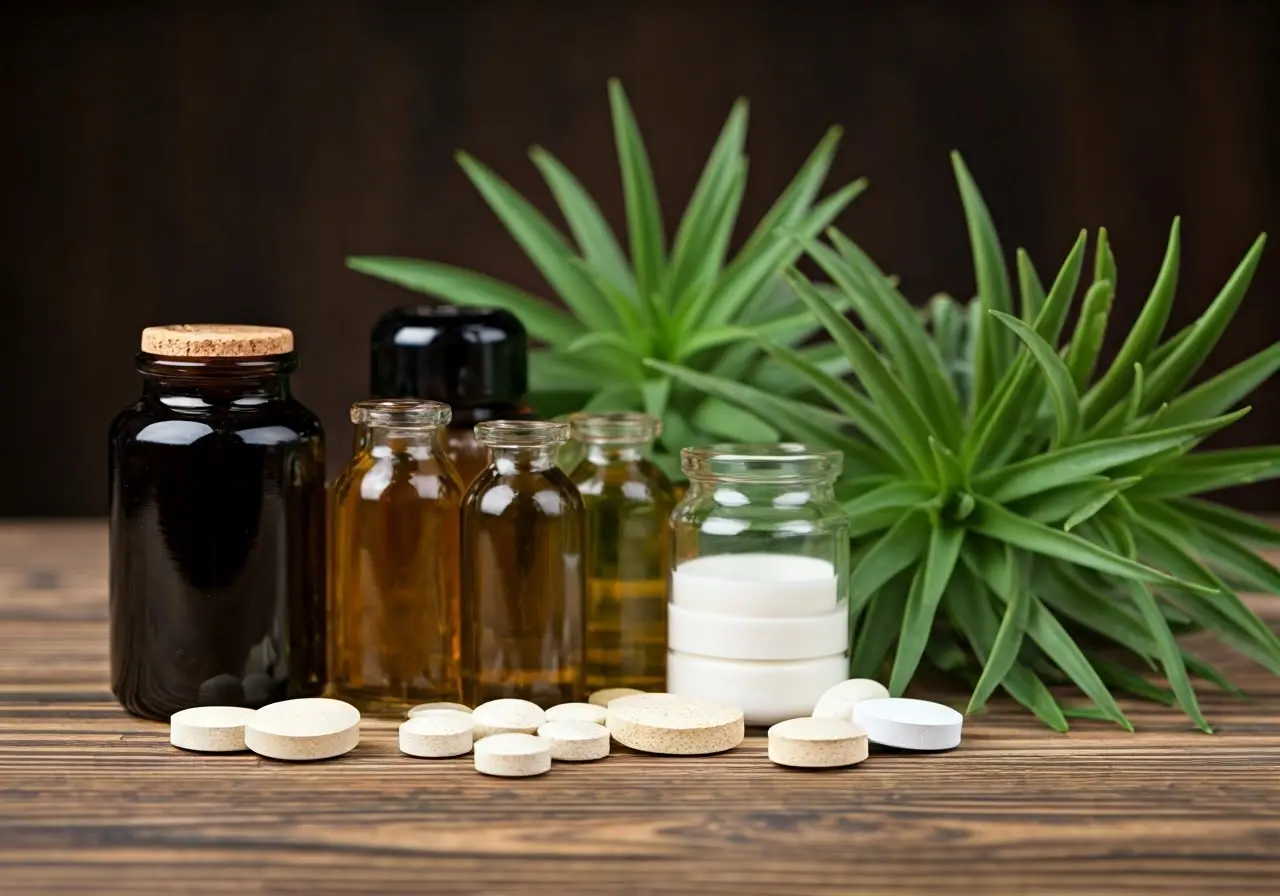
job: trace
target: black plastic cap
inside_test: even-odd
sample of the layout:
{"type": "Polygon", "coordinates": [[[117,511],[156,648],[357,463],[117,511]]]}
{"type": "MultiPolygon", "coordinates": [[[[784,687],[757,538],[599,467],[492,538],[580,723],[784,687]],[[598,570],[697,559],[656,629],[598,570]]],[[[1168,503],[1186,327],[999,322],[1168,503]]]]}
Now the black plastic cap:
{"type": "Polygon", "coordinates": [[[503,310],[446,306],[408,306],[392,310],[381,317],[373,329],[371,341],[371,391],[374,398],[415,398],[436,400],[459,406],[519,402],[527,391],[528,363],[526,330],[514,315],[503,310]]]}

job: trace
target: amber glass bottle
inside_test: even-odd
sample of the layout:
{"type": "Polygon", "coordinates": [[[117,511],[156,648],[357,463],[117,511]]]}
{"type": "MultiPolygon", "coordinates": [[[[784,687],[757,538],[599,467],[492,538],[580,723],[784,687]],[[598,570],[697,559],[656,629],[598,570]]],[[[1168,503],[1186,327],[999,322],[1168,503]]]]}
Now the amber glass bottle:
{"type": "Polygon", "coordinates": [[[383,315],[374,327],[371,339],[371,390],[374,398],[414,398],[441,401],[453,409],[452,423],[440,430],[440,441],[465,489],[488,464],[488,449],[475,438],[474,425],[482,421],[531,419],[534,414],[523,402],[528,380],[527,334],[514,314],[497,309],[448,306],[402,306],[383,315]]]}
{"type": "Polygon", "coordinates": [[[296,367],[292,332],[280,328],[203,325],[147,328],[136,365],[143,378],[142,398],[116,416],[110,431],[110,628],[112,689],[127,711],[149,719],[167,720],[172,713],[200,704],[259,706],[288,697],[319,694],[324,680],[324,454],[322,428],[316,416],[290,396],[289,375],[296,367]]]}
{"type": "Polygon", "coordinates": [[[555,464],[556,449],[569,437],[568,424],[537,421],[493,421],[476,425],[477,439],[491,450],[492,462],[471,485],[464,498],[462,513],[463,594],[463,671],[465,696],[474,704],[502,697],[526,698],[545,707],[583,698],[585,647],[584,506],[576,487],[555,464]]]}
{"type": "Polygon", "coordinates": [[[646,456],[661,430],[658,419],[643,413],[578,414],[569,416],[573,440],[581,445],[586,454],[569,476],[583,497],[587,523],[587,684],[589,691],[618,686],[658,692],[664,690],[666,659],[666,614],[669,566],[669,517],[676,503],[672,483],[646,456]]]}
{"type": "Polygon", "coordinates": [[[437,446],[437,431],[449,422],[450,408],[438,402],[403,399],[363,401],[352,407],[351,418],[355,426],[355,453],[330,488],[328,693],[372,713],[397,714],[420,702],[460,700],[460,656],[459,511],[462,492],[454,468],[437,446]]]}

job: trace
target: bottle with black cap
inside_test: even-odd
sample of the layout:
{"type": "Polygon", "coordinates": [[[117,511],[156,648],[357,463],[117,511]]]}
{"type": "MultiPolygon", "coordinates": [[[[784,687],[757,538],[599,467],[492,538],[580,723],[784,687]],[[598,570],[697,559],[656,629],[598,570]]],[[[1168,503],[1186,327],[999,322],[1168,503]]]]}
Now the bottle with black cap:
{"type": "Polygon", "coordinates": [[[373,328],[371,342],[371,392],[376,399],[413,398],[443,402],[451,406],[454,415],[448,428],[441,431],[442,448],[457,470],[464,488],[488,465],[488,449],[475,438],[473,426],[482,421],[532,419],[534,413],[523,403],[528,381],[528,354],[525,328],[513,314],[499,309],[417,305],[398,308],[384,314],[373,328]]]}

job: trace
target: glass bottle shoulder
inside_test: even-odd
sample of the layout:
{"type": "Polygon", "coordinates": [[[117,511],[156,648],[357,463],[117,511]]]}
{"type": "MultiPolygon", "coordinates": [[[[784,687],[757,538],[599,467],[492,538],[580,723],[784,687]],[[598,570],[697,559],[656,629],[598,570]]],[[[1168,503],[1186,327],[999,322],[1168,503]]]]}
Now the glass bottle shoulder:
{"type": "Polygon", "coordinates": [[[585,459],[568,475],[588,505],[596,499],[605,499],[630,505],[662,507],[669,511],[676,503],[674,487],[663,471],[648,459],[640,459],[601,464],[585,459]]]}
{"type": "Polygon", "coordinates": [[[135,442],[165,445],[185,445],[213,433],[238,434],[243,442],[266,447],[321,440],[324,434],[318,415],[294,399],[240,399],[223,402],[213,402],[190,396],[162,396],[146,395],[120,411],[112,422],[108,433],[114,446],[123,447],[135,442]]]}
{"type": "Polygon", "coordinates": [[[828,489],[815,489],[799,484],[793,486],[745,487],[726,482],[703,485],[689,489],[673,511],[672,520],[675,525],[702,527],[710,521],[713,529],[730,524],[739,531],[795,528],[803,524],[810,531],[830,531],[847,526],[847,519],[842,508],[828,489]]]}
{"type": "Polygon", "coordinates": [[[457,506],[463,494],[455,473],[434,454],[420,455],[410,452],[375,449],[356,453],[335,479],[331,488],[338,502],[353,499],[376,501],[394,496],[401,499],[408,495],[415,495],[422,500],[447,503],[457,506]]]}
{"type": "Polygon", "coordinates": [[[528,507],[540,515],[554,517],[584,514],[585,506],[579,490],[566,474],[554,466],[539,470],[517,469],[504,469],[497,465],[491,465],[478,476],[467,491],[463,501],[463,514],[487,517],[508,516],[528,507]]]}

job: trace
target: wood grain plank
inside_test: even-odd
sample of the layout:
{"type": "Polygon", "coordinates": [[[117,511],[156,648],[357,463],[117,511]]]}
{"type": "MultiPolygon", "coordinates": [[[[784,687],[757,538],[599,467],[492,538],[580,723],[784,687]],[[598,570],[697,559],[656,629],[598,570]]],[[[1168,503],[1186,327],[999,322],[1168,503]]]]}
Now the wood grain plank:
{"type": "MultiPolygon", "coordinates": [[[[1250,691],[1249,701],[1206,690],[1202,704],[1220,734],[1200,735],[1178,713],[1137,701],[1121,701],[1139,733],[1081,721],[1065,736],[1045,731],[1019,708],[996,699],[986,714],[968,721],[964,746],[950,754],[922,757],[881,750],[856,769],[830,773],[785,770],[769,764],[760,735],[717,757],[656,757],[616,748],[609,760],[586,766],[558,765],[549,775],[526,781],[487,779],[473,773],[468,759],[419,761],[398,754],[394,721],[366,720],[359,748],[339,760],[296,766],[245,754],[210,756],[181,753],[168,746],[166,726],[131,718],[115,705],[106,686],[105,526],[95,523],[0,524],[0,893],[491,893],[800,894],[981,892],[1270,893],[1280,877],[1280,682],[1200,636],[1187,641],[1250,691]]],[[[1280,622],[1280,600],[1252,598],[1273,625],[1280,622]]],[[[938,684],[927,694],[958,703],[964,695],[938,684]]]]}

